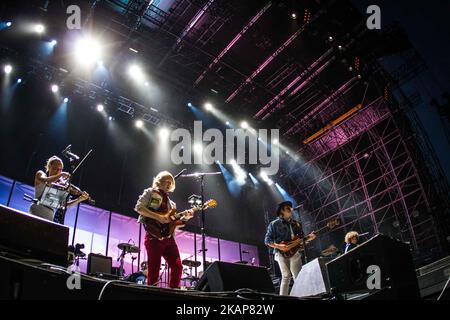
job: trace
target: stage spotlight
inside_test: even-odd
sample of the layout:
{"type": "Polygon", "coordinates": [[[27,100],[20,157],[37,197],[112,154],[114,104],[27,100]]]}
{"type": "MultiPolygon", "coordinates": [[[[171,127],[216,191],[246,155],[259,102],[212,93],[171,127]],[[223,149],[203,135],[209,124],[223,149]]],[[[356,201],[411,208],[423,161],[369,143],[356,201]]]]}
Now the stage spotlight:
{"type": "Polygon", "coordinates": [[[149,85],[149,81],[148,83],[147,81],[143,84],[148,87],[149,85]]]}
{"type": "Polygon", "coordinates": [[[18,85],[19,84],[22,83],[22,79],[20,78],[18,79],[17,80],[18,85]]]}
{"type": "Polygon", "coordinates": [[[101,48],[99,44],[96,40],[89,38],[84,38],[77,41],[75,48],[75,55],[79,63],[87,65],[98,62],[101,57],[101,48]]]}
{"type": "Polygon", "coordinates": [[[115,119],[111,116],[109,116],[108,119],[109,121],[113,121],[115,119]]]}
{"type": "Polygon", "coordinates": [[[329,36],[328,40],[331,42],[334,40],[332,36],[329,36]]]}
{"type": "Polygon", "coordinates": [[[10,74],[11,73],[13,68],[12,67],[10,64],[4,66],[4,71],[6,74],[10,74]]]}
{"type": "Polygon", "coordinates": [[[7,23],[6,21],[6,27],[11,27],[12,26],[12,22],[8,21],[7,23]]]}
{"type": "Polygon", "coordinates": [[[140,81],[142,81],[144,77],[143,71],[142,70],[139,66],[135,65],[131,65],[128,70],[129,75],[134,79],[140,81]]]}
{"type": "Polygon", "coordinates": [[[190,102],[188,102],[187,105],[189,107],[193,107],[193,104],[190,102]]]}
{"type": "Polygon", "coordinates": [[[212,111],[213,109],[213,105],[210,103],[206,103],[205,105],[205,109],[208,111],[212,111]]]}
{"type": "Polygon", "coordinates": [[[292,14],[291,12],[291,17],[293,20],[297,19],[297,15],[294,11],[292,14]]]}
{"type": "Polygon", "coordinates": [[[70,100],[66,97],[66,98],[63,99],[63,102],[66,103],[70,100]]]}
{"type": "Polygon", "coordinates": [[[45,31],[45,27],[41,24],[36,24],[34,27],[34,31],[39,34],[41,34],[45,31]]]}
{"type": "Polygon", "coordinates": [[[230,122],[228,121],[226,121],[226,125],[229,126],[230,126],[230,122]]]}
{"type": "Polygon", "coordinates": [[[266,182],[269,186],[273,185],[274,182],[272,181],[264,171],[261,171],[260,176],[263,181],[266,182]]]}
{"type": "Polygon", "coordinates": [[[57,93],[59,90],[59,86],[55,84],[54,83],[51,87],[51,91],[54,93],[57,93]]]}
{"type": "Polygon", "coordinates": [[[55,46],[57,44],[57,40],[53,40],[49,43],[53,46],[55,46]]]}
{"type": "Polygon", "coordinates": [[[279,140],[278,139],[274,139],[273,142],[274,145],[278,145],[279,144],[279,140]]]}
{"type": "Polygon", "coordinates": [[[235,160],[232,160],[230,163],[233,169],[235,175],[235,179],[238,184],[240,185],[244,185],[246,182],[247,177],[247,173],[239,166],[235,160]]]}
{"type": "Polygon", "coordinates": [[[161,128],[159,131],[159,137],[164,140],[167,140],[169,138],[170,132],[167,128],[161,128]]]}
{"type": "Polygon", "coordinates": [[[249,126],[247,122],[246,121],[242,121],[244,122],[241,122],[241,128],[246,129],[248,129],[249,126]]]}
{"type": "Polygon", "coordinates": [[[98,112],[103,112],[104,110],[104,106],[101,104],[97,105],[97,108],[96,108],[98,112]]]}
{"type": "Polygon", "coordinates": [[[144,124],[142,120],[138,119],[140,120],[136,120],[135,125],[137,128],[142,128],[144,124]]]}

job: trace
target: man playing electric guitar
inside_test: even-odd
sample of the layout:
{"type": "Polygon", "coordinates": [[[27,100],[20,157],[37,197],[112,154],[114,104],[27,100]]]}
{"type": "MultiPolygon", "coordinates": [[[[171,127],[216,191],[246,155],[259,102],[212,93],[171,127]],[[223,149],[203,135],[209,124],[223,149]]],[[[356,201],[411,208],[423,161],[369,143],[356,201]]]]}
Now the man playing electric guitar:
{"type": "MultiPolygon", "coordinates": [[[[296,278],[302,266],[300,250],[294,250],[302,245],[303,232],[300,223],[292,218],[293,209],[291,201],[286,201],[279,204],[276,212],[278,217],[269,224],[265,238],[265,244],[274,249],[275,255],[275,259],[279,264],[282,275],[282,279],[280,289],[280,295],[288,295],[291,277],[296,278]],[[292,256],[288,253],[293,251],[296,251],[292,256]]],[[[305,238],[309,241],[315,239],[316,235],[312,233],[305,238]]]]}
{"type": "MultiPolygon", "coordinates": [[[[176,204],[168,198],[168,193],[174,191],[175,187],[175,180],[171,173],[163,171],[154,178],[152,187],[145,190],[138,200],[135,209],[140,215],[138,221],[146,227],[147,223],[153,221],[158,225],[164,226],[169,225],[172,210],[176,208],[176,204]]],[[[161,261],[161,257],[164,257],[170,269],[169,284],[170,288],[179,288],[183,269],[177,244],[176,244],[173,233],[157,237],[146,229],[145,243],[148,259],[148,276],[147,285],[156,285],[158,281],[161,261]]],[[[185,222],[193,217],[194,210],[188,210],[183,213],[183,221],[185,222]]]]}

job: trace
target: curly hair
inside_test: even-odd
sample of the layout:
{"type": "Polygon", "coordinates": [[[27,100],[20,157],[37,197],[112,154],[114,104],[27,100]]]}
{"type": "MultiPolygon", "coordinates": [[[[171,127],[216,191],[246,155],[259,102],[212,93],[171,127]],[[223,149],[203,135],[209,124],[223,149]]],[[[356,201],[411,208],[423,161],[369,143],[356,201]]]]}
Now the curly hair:
{"type": "Polygon", "coordinates": [[[155,188],[159,188],[161,185],[162,180],[166,179],[170,179],[172,183],[171,187],[172,188],[168,191],[173,192],[175,188],[175,180],[173,176],[170,172],[166,171],[163,171],[159,173],[158,174],[153,180],[153,184],[152,187],[155,188]]]}
{"type": "Polygon", "coordinates": [[[346,243],[350,243],[350,240],[354,237],[355,237],[359,238],[359,233],[355,231],[351,231],[347,233],[345,237],[345,241],[346,243]]]}

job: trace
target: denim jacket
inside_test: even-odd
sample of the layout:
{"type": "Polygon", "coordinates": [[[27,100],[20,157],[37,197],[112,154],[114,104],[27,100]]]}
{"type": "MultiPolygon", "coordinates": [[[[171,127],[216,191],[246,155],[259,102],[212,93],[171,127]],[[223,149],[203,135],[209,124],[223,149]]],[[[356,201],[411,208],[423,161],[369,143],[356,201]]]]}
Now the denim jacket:
{"type": "MultiPolygon", "coordinates": [[[[265,244],[267,245],[275,243],[280,243],[283,241],[291,241],[292,239],[291,229],[289,226],[293,227],[292,228],[293,235],[296,236],[302,237],[303,233],[301,225],[298,221],[292,219],[288,221],[280,217],[271,222],[268,226],[267,231],[265,237],[265,244]]],[[[276,248],[275,251],[279,251],[276,248]]]]}

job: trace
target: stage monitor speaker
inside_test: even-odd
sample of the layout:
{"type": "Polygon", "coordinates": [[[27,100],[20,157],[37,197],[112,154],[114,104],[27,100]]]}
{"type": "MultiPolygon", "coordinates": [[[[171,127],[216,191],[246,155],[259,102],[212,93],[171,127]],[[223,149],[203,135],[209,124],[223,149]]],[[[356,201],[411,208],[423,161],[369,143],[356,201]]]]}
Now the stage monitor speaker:
{"type": "Polygon", "coordinates": [[[298,275],[290,292],[290,296],[301,297],[307,297],[320,295],[324,294],[328,294],[330,292],[328,276],[326,268],[326,263],[330,261],[332,258],[320,257],[309,262],[303,266],[298,275]]]}
{"type": "Polygon", "coordinates": [[[377,290],[368,287],[368,282],[373,284],[372,280],[377,278],[376,274],[371,276],[369,266],[377,266],[379,269],[379,289],[384,291],[383,296],[396,299],[420,299],[417,277],[413,263],[409,245],[380,234],[328,263],[327,267],[331,291],[337,293],[344,293],[367,292],[377,290]]]}
{"type": "Polygon", "coordinates": [[[103,256],[104,255],[94,254],[90,253],[88,256],[87,271],[88,274],[106,274],[108,275],[112,273],[112,259],[111,257],[103,256]]]}
{"type": "Polygon", "coordinates": [[[23,212],[0,205],[0,245],[2,250],[9,251],[22,257],[37,259],[50,263],[62,266],[67,266],[68,252],[68,248],[69,228],[23,212]]]}
{"type": "Polygon", "coordinates": [[[208,292],[214,292],[233,291],[246,288],[265,293],[275,293],[275,289],[267,269],[263,267],[259,267],[240,264],[236,264],[216,261],[208,267],[198,282],[195,288],[196,290],[208,292]]]}

